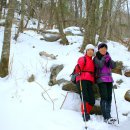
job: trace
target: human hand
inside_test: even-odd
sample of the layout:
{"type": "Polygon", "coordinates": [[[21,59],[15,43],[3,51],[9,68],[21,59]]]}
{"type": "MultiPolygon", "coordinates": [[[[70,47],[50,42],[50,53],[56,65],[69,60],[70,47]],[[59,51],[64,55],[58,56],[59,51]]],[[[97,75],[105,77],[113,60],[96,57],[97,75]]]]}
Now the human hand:
{"type": "Polygon", "coordinates": [[[104,57],[107,64],[111,59],[111,57],[109,55],[105,55],[104,57]]]}

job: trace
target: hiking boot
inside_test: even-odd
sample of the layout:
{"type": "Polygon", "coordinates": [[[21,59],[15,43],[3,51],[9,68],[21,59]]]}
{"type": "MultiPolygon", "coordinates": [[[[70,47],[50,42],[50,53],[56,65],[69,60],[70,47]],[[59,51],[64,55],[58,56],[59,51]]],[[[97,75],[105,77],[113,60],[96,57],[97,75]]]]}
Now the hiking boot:
{"type": "Polygon", "coordinates": [[[108,124],[114,124],[116,121],[116,119],[111,117],[112,118],[106,119],[103,121],[106,122],[108,124]]]}

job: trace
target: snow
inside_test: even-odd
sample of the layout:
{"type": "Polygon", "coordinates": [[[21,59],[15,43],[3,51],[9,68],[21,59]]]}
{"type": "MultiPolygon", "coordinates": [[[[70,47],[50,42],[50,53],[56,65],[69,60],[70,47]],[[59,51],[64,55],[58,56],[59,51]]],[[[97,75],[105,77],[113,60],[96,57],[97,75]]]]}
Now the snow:
{"type": "Polygon", "coordinates": [[[124,66],[129,67],[130,67],[130,52],[126,51],[129,49],[119,43],[110,41],[108,44],[110,44],[108,50],[112,56],[114,60],[123,61],[124,66]]]}
{"type": "Polygon", "coordinates": [[[82,35],[82,33],[79,27],[73,26],[71,27],[67,27],[69,28],[64,29],[64,32],[72,32],[72,34],[77,35],[82,35]]]}
{"type": "MultiPolygon", "coordinates": [[[[64,33],[67,33],[68,32],[74,35],[83,35],[79,27],[73,26],[71,27],[66,27],[68,28],[64,29],[64,33]]],[[[57,29],[54,29],[50,30],[46,30],[49,32],[54,32],[52,33],[56,32],[54,33],[59,33],[59,30],[57,29]]]]}
{"type": "Polygon", "coordinates": [[[1,19],[0,21],[0,25],[1,24],[5,23],[5,19],[1,19]]]}
{"type": "MultiPolygon", "coordinates": [[[[80,109],[80,100],[79,95],[73,93],[69,93],[65,102],[61,110],[60,108],[67,92],[62,90],[62,85],[48,86],[50,71],[51,66],[55,64],[63,64],[64,68],[58,75],[57,79],[64,78],[68,80],[71,78],[69,76],[73,69],[76,63],[78,58],[83,55],[79,52],[79,48],[81,45],[83,40],[83,36],[66,36],[70,43],[70,45],[66,46],[59,45],[59,41],[55,42],[48,42],[41,40],[42,36],[33,31],[24,31],[19,37],[17,43],[13,39],[15,31],[15,26],[13,25],[12,33],[13,32],[11,44],[10,67],[10,75],[5,78],[0,78],[0,129],[3,130],[41,130],[50,130],[54,129],[61,130],[84,130],[84,123],[81,116],[80,109]],[[52,60],[45,57],[40,57],[38,53],[44,51],[50,54],[58,55],[57,60],[52,60]],[[33,74],[35,75],[35,82],[31,83],[27,82],[28,77],[33,74]],[[52,102],[48,96],[45,91],[49,94],[54,103],[54,111],[52,102]]],[[[120,121],[120,127],[112,126],[108,125],[103,122],[102,116],[91,115],[91,120],[86,124],[89,126],[89,130],[121,130],[123,129],[128,130],[130,126],[130,103],[124,100],[124,95],[126,91],[130,89],[130,78],[127,78],[123,75],[113,74],[114,80],[114,84],[117,84],[116,81],[122,79],[124,83],[118,85],[118,89],[115,90],[120,121]],[[122,113],[129,113],[129,116],[123,116],[122,113]]],[[[113,59],[123,61],[125,66],[130,67],[130,52],[128,52],[126,47],[117,42],[109,41],[108,44],[109,48],[109,52],[113,59]]],[[[4,28],[0,26],[0,51],[1,53],[4,32],[4,28]]],[[[112,116],[116,118],[116,112],[115,107],[114,100],[113,98],[112,107],[112,116]]],[[[78,30],[78,28],[72,27],[68,29],[74,30],[78,30]]],[[[33,26],[31,23],[29,27],[33,26]]]]}

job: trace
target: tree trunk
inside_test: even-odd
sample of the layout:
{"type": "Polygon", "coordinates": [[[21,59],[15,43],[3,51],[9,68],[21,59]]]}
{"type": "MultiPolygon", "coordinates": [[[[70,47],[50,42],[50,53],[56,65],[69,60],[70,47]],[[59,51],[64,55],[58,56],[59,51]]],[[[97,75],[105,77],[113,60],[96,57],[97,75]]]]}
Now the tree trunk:
{"type": "Polygon", "coordinates": [[[82,6],[82,2],[84,1],[80,0],[79,0],[79,4],[80,12],[80,20],[82,17],[82,10],[83,12],[82,6]]]}
{"type": "MultiPolygon", "coordinates": [[[[120,25],[119,24],[118,22],[120,22],[116,19],[118,19],[118,15],[120,11],[121,5],[121,0],[118,0],[116,3],[115,11],[114,12],[114,16],[112,18],[112,28],[111,33],[112,31],[111,36],[112,34],[112,38],[113,40],[116,36],[117,38],[117,34],[119,38],[120,36],[120,34],[119,27],[116,27],[120,25]]],[[[113,1],[114,1],[115,0],[113,0],[113,1]]]]}
{"type": "Polygon", "coordinates": [[[39,32],[40,28],[41,18],[43,9],[43,5],[42,0],[40,0],[40,6],[39,4],[40,8],[39,6],[39,12],[38,21],[37,32],[39,32]]]}
{"type": "Polygon", "coordinates": [[[54,18],[53,20],[54,12],[54,3],[55,5],[54,0],[51,0],[50,6],[50,10],[49,23],[49,29],[52,29],[53,28],[53,24],[54,18]]]}
{"type": "Polygon", "coordinates": [[[82,45],[80,51],[81,52],[83,53],[84,49],[85,49],[86,45],[90,43],[95,45],[95,37],[96,33],[95,20],[95,16],[96,4],[97,0],[90,0],[92,1],[87,0],[86,3],[87,4],[86,7],[86,16],[87,14],[86,21],[85,32],[83,44],[82,45]]]}
{"type": "Polygon", "coordinates": [[[108,38],[112,40],[112,31],[113,33],[112,29],[113,31],[112,24],[112,9],[114,1],[115,0],[111,0],[110,3],[110,7],[109,16],[109,20],[108,33],[108,38]]]}
{"type": "MultiPolygon", "coordinates": [[[[127,7],[128,19],[128,26],[129,30],[128,32],[130,35],[130,14],[129,5],[129,1],[127,0],[127,7]]],[[[130,36],[129,35],[129,37],[130,37],[130,36]]]]}
{"type": "Polygon", "coordinates": [[[109,10],[110,4],[110,0],[104,0],[103,7],[103,11],[101,21],[101,23],[99,35],[99,41],[106,41],[107,39],[106,35],[107,35],[108,24],[109,20],[109,10]]]}
{"type": "Polygon", "coordinates": [[[1,0],[3,4],[3,7],[6,7],[7,1],[8,0],[1,0]]]}
{"type": "Polygon", "coordinates": [[[20,32],[23,33],[24,24],[24,20],[25,10],[25,0],[22,0],[21,11],[21,15],[20,28],[20,32]]]}
{"type": "Polygon", "coordinates": [[[1,0],[0,3],[0,20],[2,17],[2,6],[3,2],[2,4],[3,1],[1,0]]]}
{"type": "Polygon", "coordinates": [[[75,22],[76,20],[75,25],[77,25],[78,13],[78,9],[77,0],[75,0],[75,22]]]}
{"type": "Polygon", "coordinates": [[[1,0],[0,3],[0,20],[2,17],[2,11],[3,7],[6,7],[6,0],[1,0]]]}
{"type": "Polygon", "coordinates": [[[14,38],[17,42],[17,39],[19,35],[20,32],[23,33],[24,23],[24,19],[25,9],[24,5],[25,7],[25,0],[22,0],[21,7],[21,18],[18,30],[17,31],[17,35],[16,33],[14,38]]]}
{"type": "Polygon", "coordinates": [[[100,8],[100,0],[96,0],[96,4],[95,15],[95,25],[97,34],[98,34],[100,23],[100,18],[101,14],[100,11],[101,13],[100,8]]]}
{"type": "Polygon", "coordinates": [[[15,0],[10,0],[9,5],[8,11],[6,19],[5,28],[4,35],[4,39],[2,51],[0,66],[0,77],[4,77],[8,75],[9,71],[8,73],[9,63],[10,50],[11,36],[11,32],[12,24],[14,16],[15,0]]]}
{"type": "Polygon", "coordinates": [[[59,0],[59,4],[60,12],[60,18],[62,22],[63,28],[67,27],[66,26],[65,21],[65,15],[64,17],[65,13],[64,8],[64,2],[63,4],[64,1],[59,0]]]}
{"type": "Polygon", "coordinates": [[[6,9],[5,9],[7,4],[7,0],[1,0],[2,2],[2,8],[4,8],[3,17],[4,19],[6,16],[6,9]]]}
{"type": "Polygon", "coordinates": [[[56,4],[55,8],[55,12],[57,23],[58,28],[61,36],[61,40],[60,43],[64,45],[69,45],[69,43],[66,37],[66,36],[63,31],[63,20],[62,22],[60,21],[61,17],[61,7],[58,6],[60,6],[60,2],[59,0],[56,4]]]}

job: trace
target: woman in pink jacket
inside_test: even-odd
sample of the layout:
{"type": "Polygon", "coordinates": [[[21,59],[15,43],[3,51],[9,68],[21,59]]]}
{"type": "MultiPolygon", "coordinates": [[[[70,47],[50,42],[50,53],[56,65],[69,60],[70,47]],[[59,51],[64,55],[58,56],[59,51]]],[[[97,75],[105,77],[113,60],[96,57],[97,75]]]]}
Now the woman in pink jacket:
{"type": "Polygon", "coordinates": [[[81,109],[83,120],[86,121],[90,120],[90,111],[91,111],[94,104],[95,104],[95,100],[93,91],[92,86],[94,82],[94,63],[92,57],[94,54],[94,48],[95,48],[92,44],[88,44],[86,48],[86,52],[85,56],[79,58],[78,61],[76,68],[76,72],[74,73],[79,73],[80,71],[80,76],[79,74],[76,78],[76,84],[79,90],[81,99],[82,99],[81,91],[81,87],[82,85],[83,101],[81,104],[81,109]]]}

